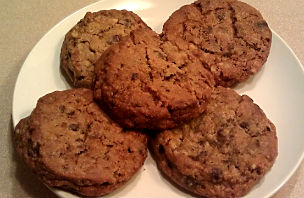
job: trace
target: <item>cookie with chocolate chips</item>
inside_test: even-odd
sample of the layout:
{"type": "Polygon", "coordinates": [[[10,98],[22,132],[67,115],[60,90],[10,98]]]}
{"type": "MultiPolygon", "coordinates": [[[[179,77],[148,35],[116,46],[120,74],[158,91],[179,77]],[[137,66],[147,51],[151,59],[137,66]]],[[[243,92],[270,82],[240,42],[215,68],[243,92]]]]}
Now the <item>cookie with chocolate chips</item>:
{"type": "Polygon", "coordinates": [[[241,96],[229,88],[218,87],[213,93],[205,111],[201,116],[177,128],[161,132],[155,135],[151,140],[150,147],[159,169],[173,181],[185,189],[198,195],[205,197],[241,197],[248,193],[254,185],[258,183],[265,174],[272,166],[278,154],[278,146],[275,126],[271,122],[257,105],[246,95],[241,96]]]}
{"type": "Polygon", "coordinates": [[[185,50],[180,50],[169,42],[161,40],[158,34],[149,29],[138,29],[133,31],[119,43],[113,45],[107,50],[96,64],[96,82],[94,92],[94,96],[96,100],[107,113],[116,121],[124,127],[129,128],[165,129],[172,128],[182,123],[198,116],[206,108],[206,102],[210,96],[214,83],[213,77],[209,71],[205,69],[198,59],[185,50]]]}
{"type": "Polygon", "coordinates": [[[123,10],[102,10],[94,13],[89,12],[67,33],[63,42],[60,57],[60,66],[74,87],[92,88],[94,81],[95,74],[94,71],[94,65],[97,60],[106,49],[114,43],[117,43],[124,36],[128,35],[130,31],[142,27],[148,27],[141,19],[141,18],[131,11],[123,10]]]}
{"type": "Polygon", "coordinates": [[[29,117],[22,119],[15,128],[15,139],[17,151],[42,182],[52,187],[56,187],[68,190],[86,196],[100,196],[111,192],[125,184],[140,168],[143,164],[147,155],[147,136],[139,132],[123,130],[104,113],[93,100],[93,94],[92,90],[80,88],[71,90],[53,92],[39,99],[36,107],[29,117]]]}
{"type": "Polygon", "coordinates": [[[259,11],[247,4],[236,0],[200,0],[182,7],[173,13],[163,26],[163,37],[168,40],[174,43],[181,49],[190,49],[195,55],[199,57],[204,67],[211,71],[215,78],[218,85],[227,87],[231,87],[241,82],[245,81],[252,75],[258,72],[266,61],[271,47],[272,33],[259,11]]]}

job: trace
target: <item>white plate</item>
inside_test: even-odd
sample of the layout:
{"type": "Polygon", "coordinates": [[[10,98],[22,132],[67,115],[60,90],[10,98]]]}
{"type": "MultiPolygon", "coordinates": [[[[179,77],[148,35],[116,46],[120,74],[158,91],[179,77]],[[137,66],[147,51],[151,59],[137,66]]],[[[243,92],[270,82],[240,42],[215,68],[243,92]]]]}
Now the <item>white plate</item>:
{"type": "MultiPolygon", "coordinates": [[[[275,193],[291,176],[299,165],[303,157],[304,149],[304,145],[303,141],[304,137],[304,123],[302,120],[304,117],[304,75],[301,64],[293,52],[287,45],[277,34],[273,32],[273,39],[271,51],[268,60],[261,71],[246,83],[238,86],[237,91],[242,94],[247,93],[260,106],[276,126],[279,143],[279,155],[272,169],[265,177],[246,197],[269,197],[275,193]]],[[[38,98],[50,92],[57,90],[64,90],[70,88],[60,72],[59,65],[59,56],[62,42],[67,31],[82,18],[87,11],[97,11],[103,9],[111,9],[111,8],[132,10],[142,17],[145,22],[157,32],[161,31],[162,25],[172,12],[180,7],[181,5],[191,3],[192,0],[115,0],[106,0],[95,3],[84,8],[66,18],[50,30],[36,45],[32,50],[25,61],[19,74],[15,87],[13,102],[13,121],[15,126],[20,119],[28,116],[35,106],[38,98]]],[[[153,160],[149,155],[143,167],[130,182],[122,188],[109,195],[117,197],[181,197],[190,196],[177,189],[160,175],[153,160]]],[[[68,197],[75,196],[63,191],[58,190],[54,190],[56,194],[62,197],[68,197]]]]}

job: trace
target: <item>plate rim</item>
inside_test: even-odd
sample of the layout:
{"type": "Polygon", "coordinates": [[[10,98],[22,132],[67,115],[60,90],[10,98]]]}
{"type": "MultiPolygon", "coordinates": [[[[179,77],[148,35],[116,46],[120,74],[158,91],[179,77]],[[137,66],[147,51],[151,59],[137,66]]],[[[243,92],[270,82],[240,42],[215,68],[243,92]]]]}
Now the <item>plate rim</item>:
{"type": "MultiPolygon", "coordinates": [[[[271,197],[281,189],[289,180],[295,173],[298,169],[301,164],[302,164],[304,157],[304,150],[303,150],[301,155],[298,161],[294,167],[285,178],[272,192],[268,193],[266,197],[271,197]]],[[[300,67],[303,75],[304,75],[304,67],[300,61],[296,54],[293,50],[287,43],[277,32],[270,28],[272,32],[272,34],[276,36],[284,45],[292,55],[295,59],[297,63],[300,67]]]]}

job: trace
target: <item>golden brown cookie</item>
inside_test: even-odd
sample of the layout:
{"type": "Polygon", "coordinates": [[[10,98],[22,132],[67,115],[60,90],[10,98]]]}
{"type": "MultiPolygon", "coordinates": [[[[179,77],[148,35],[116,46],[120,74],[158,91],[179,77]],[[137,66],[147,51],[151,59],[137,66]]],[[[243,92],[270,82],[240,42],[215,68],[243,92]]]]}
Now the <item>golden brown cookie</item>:
{"type": "Polygon", "coordinates": [[[139,169],[142,166],[147,155],[147,137],[139,132],[123,130],[115,123],[94,103],[92,90],[82,88],[63,91],[57,91],[46,95],[39,99],[36,107],[29,117],[22,119],[15,128],[15,136],[17,151],[23,158],[27,164],[42,181],[49,186],[62,188],[82,195],[91,196],[100,196],[111,192],[125,184],[139,169]]]}
{"type": "Polygon", "coordinates": [[[173,181],[185,189],[200,196],[209,197],[241,197],[248,193],[254,185],[258,183],[265,174],[272,166],[278,154],[278,149],[276,131],[275,126],[267,118],[261,109],[246,95],[241,96],[232,90],[228,88],[219,87],[214,91],[205,111],[201,116],[178,128],[161,132],[156,135],[150,142],[151,150],[160,170],[173,181]]]}
{"type": "Polygon", "coordinates": [[[163,42],[157,34],[149,29],[137,29],[117,44],[113,45],[107,50],[96,64],[96,80],[94,96],[97,101],[106,111],[112,118],[124,127],[131,128],[165,129],[175,127],[183,122],[196,117],[205,110],[206,102],[214,85],[214,80],[210,72],[205,69],[199,60],[186,51],[180,50],[169,42],[163,42]]]}
{"type": "Polygon", "coordinates": [[[61,63],[60,65],[63,70],[74,87],[79,87],[92,88],[94,81],[95,74],[94,71],[94,65],[97,60],[106,49],[114,43],[117,43],[124,36],[128,35],[130,31],[142,27],[148,27],[141,19],[141,18],[131,11],[123,10],[103,10],[94,13],[88,12],[83,19],[78,22],[66,35],[62,46],[60,58],[61,63]]]}
{"type": "Polygon", "coordinates": [[[200,0],[182,7],[171,15],[164,25],[163,30],[163,37],[172,42],[182,49],[190,49],[194,54],[200,58],[205,68],[211,71],[215,78],[217,84],[227,87],[233,86],[240,82],[244,82],[252,75],[258,72],[267,59],[271,47],[272,33],[259,11],[247,4],[236,0],[200,0]]]}

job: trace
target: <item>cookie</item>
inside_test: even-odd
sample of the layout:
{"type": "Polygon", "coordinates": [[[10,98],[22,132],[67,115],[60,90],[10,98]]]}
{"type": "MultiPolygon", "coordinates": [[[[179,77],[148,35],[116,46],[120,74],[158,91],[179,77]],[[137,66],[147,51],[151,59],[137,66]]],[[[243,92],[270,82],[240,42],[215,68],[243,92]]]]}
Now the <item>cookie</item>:
{"type": "Polygon", "coordinates": [[[142,166],[147,155],[147,136],[138,132],[123,130],[104,113],[93,100],[93,91],[88,89],[80,88],[71,90],[53,92],[39,99],[36,107],[29,117],[22,119],[15,128],[15,133],[16,147],[18,152],[38,177],[41,180],[47,185],[64,189],[86,196],[100,196],[111,192],[125,184],[142,166]]]}
{"type": "Polygon", "coordinates": [[[94,81],[95,74],[94,71],[94,65],[97,60],[106,49],[114,43],[116,43],[124,36],[128,35],[130,31],[142,27],[148,27],[141,19],[141,18],[131,11],[123,10],[103,10],[95,13],[88,12],[66,35],[62,45],[60,59],[60,66],[74,87],[92,88],[94,81]]]}
{"type": "Polygon", "coordinates": [[[151,150],[160,170],[178,185],[191,192],[204,197],[242,197],[252,189],[272,166],[278,154],[278,147],[275,127],[258,106],[246,95],[240,96],[231,89],[227,88],[219,87],[214,92],[205,112],[201,116],[178,128],[161,132],[151,139],[151,150]]]}
{"type": "Polygon", "coordinates": [[[191,49],[195,55],[199,57],[203,64],[214,76],[218,85],[229,87],[235,86],[237,84],[245,81],[252,75],[258,72],[266,61],[271,47],[272,35],[271,31],[259,11],[247,4],[236,0],[200,0],[182,7],[173,13],[163,26],[163,37],[168,40],[174,43],[182,49],[191,49]]]}
{"type": "Polygon", "coordinates": [[[110,47],[96,63],[96,82],[94,92],[94,96],[96,100],[107,113],[116,121],[124,127],[129,128],[164,129],[175,127],[183,122],[198,116],[205,108],[207,100],[214,85],[214,80],[210,72],[205,69],[198,59],[193,56],[186,51],[182,51],[169,42],[163,42],[157,33],[149,29],[137,29],[132,32],[120,42],[110,47]]]}

